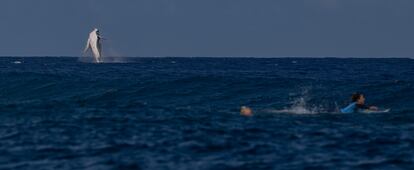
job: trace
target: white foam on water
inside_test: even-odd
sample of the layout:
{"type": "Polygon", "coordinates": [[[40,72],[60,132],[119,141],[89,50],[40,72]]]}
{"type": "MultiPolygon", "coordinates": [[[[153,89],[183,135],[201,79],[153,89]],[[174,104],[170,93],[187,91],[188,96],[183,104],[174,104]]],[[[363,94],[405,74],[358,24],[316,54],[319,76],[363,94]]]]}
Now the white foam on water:
{"type": "Polygon", "coordinates": [[[292,106],[288,108],[278,110],[274,109],[269,109],[265,110],[265,112],[272,113],[280,113],[297,114],[315,114],[322,113],[320,112],[324,109],[320,109],[317,107],[310,107],[308,106],[304,97],[300,97],[294,101],[292,106]]]}
{"type": "Polygon", "coordinates": [[[103,57],[101,58],[101,62],[97,63],[94,59],[93,57],[79,57],[78,60],[79,62],[88,63],[104,64],[107,63],[132,63],[134,62],[132,58],[128,57],[103,57]]]}
{"type": "MultiPolygon", "coordinates": [[[[291,106],[283,109],[265,109],[264,112],[271,113],[278,113],[297,114],[313,114],[328,113],[326,109],[321,105],[320,106],[314,105],[309,105],[308,103],[309,97],[309,87],[304,87],[306,88],[302,88],[302,92],[301,92],[299,97],[296,97],[293,101],[291,106]]],[[[293,92],[292,94],[288,94],[291,95],[295,95],[293,92]]]]}
{"type": "Polygon", "coordinates": [[[132,62],[130,58],[124,57],[106,57],[105,59],[104,57],[101,63],[130,63],[132,62]]]}

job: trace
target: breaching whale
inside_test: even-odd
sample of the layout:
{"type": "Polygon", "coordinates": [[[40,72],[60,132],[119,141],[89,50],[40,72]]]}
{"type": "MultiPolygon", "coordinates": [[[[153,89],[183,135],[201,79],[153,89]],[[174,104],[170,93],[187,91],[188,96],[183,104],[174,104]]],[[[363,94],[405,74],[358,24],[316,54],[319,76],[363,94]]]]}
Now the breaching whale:
{"type": "Polygon", "coordinates": [[[89,50],[87,49],[91,49],[92,52],[96,62],[98,63],[101,62],[102,52],[102,48],[101,41],[102,37],[100,36],[99,31],[96,27],[89,35],[89,37],[86,46],[84,50],[84,54],[85,53],[89,50]]]}

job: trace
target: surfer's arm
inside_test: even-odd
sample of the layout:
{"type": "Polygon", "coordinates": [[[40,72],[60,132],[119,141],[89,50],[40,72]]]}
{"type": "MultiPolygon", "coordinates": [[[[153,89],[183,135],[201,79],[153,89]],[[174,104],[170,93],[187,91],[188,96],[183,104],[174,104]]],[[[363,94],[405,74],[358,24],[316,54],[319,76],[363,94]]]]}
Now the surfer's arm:
{"type": "Polygon", "coordinates": [[[359,109],[369,110],[373,111],[377,111],[379,109],[375,106],[371,106],[363,105],[357,105],[359,109]]]}
{"type": "Polygon", "coordinates": [[[340,110],[341,113],[352,113],[356,112],[356,107],[357,109],[356,103],[352,103],[350,104],[346,107],[340,110]]]}
{"type": "Polygon", "coordinates": [[[370,106],[369,109],[369,110],[378,111],[379,110],[378,107],[374,106],[370,106]]]}
{"type": "Polygon", "coordinates": [[[362,104],[358,104],[356,105],[358,109],[369,109],[370,107],[366,105],[362,104]]]}

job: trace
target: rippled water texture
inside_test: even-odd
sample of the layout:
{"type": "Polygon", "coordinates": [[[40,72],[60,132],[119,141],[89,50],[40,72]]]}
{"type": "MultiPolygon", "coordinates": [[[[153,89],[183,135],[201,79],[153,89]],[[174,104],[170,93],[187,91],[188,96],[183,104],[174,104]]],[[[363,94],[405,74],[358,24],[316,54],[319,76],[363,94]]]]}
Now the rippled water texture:
{"type": "Polygon", "coordinates": [[[406,59],[304,59],[294,58],[274,59],[234,58],[133,58],[117,59],[110,63],[98,64],[83,62],[76,58],[0,58],[0,169],[215,169],[414,169],[414,93],[413,88],[414,60],[406,59]],[[387,113],[359,114],[340,114],[336,111],[348,103],[351,94],[356,91],[364,92],[368,103],[392,110],[387,113]],[[256,114],[252,117],[239,116],[240,106],[250,106],[256,114]]]}

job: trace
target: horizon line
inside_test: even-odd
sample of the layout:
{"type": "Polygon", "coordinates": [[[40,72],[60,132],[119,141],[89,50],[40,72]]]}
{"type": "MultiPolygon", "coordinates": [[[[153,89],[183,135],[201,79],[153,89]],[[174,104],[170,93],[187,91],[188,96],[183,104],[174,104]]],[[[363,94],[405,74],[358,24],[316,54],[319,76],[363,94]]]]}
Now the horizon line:
{"type": "MultiPolygon", "coordinates": [[[[406,56],[107,56],[103,58],[336,58],[343,59],[341,58],[360,59],[388,59],[386,58],[393,59],[414,59],[414,57],[406,56]]],[[[4,55],[6,56],[0,56],[2,58],[10,58],[14,57],[27,58],[61,58],[59,57],[66,58],[83,58],[83,57],[87,58],[89,56],[56,56],[48,55],[42,56],[38,55],[32,56],[20,56],[22,55],[14,56],[8,56],[4,55]]]]}

